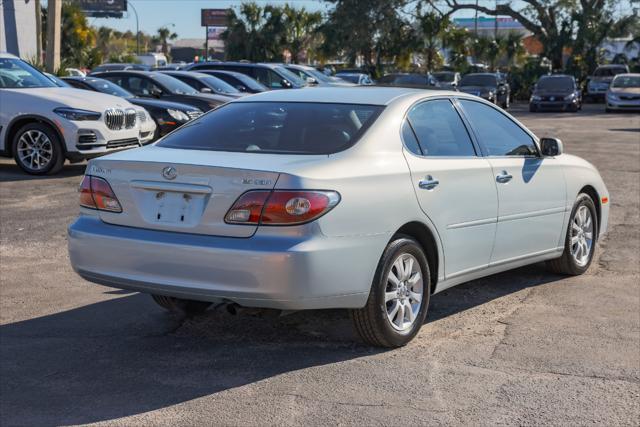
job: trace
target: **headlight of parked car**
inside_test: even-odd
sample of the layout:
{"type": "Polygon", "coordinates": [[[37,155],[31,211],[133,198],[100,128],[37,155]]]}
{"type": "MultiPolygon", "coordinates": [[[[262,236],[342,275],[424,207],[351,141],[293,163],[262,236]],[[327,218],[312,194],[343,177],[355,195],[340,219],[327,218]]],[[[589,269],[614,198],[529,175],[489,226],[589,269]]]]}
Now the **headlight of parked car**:
{"type": "Polygon", "coordinates": [[[619,100],[619,97],[617,95],[610,93],[606,95],[609,100],[615,100],[615,101],[619,100]]]}
{"type": "Polygon", "coordinates": [[[92,111],[73,108],[61,107],[53,110],[56,114],[68,120],[75,121],[97,120],[101,117],[101,113],[92,111]]]}
{"type": "Polygon", "coordinates": [[[575,95],[576,94],[570,94],[564,97],[565,102],[566,101],[570,101],[574,99],[575,95]]]}
{"type": "Polygon", "coordinates": [[[189,121],[190,118],[187,114],[180,110],[171,109],[167,109],[168,114],[175,119],[179,121],[189,121]]]}
{"type": "Polygon", "coordinates": [[[541,97],[536,95],[535,95],[531,96],[530,102],[531,101],[540,101],[541,99],[541,97]]]}

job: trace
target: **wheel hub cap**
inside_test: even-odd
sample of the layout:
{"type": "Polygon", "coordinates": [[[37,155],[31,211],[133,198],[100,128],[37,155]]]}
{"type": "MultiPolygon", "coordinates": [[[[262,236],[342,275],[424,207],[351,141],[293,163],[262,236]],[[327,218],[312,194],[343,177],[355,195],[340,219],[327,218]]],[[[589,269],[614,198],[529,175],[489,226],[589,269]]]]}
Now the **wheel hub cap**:
{"type": "Polygon", "coordinates": [[[22,165],[32,170],[36,171],[45,169],[52,159],[53,153],[53,146],[46,134],[38,130],[30,130],[23,133],[18,140],[17,149],[18,158],[22,165]]]}
{"type": "Polygon", "coordinates": [[[594,227],[591,211],[584,205],[579,207],[574,216],[571,223],[570,242],[570,252],[576,263],[579,267],[584,267],[589,261],[593,247],[594,227]]]}

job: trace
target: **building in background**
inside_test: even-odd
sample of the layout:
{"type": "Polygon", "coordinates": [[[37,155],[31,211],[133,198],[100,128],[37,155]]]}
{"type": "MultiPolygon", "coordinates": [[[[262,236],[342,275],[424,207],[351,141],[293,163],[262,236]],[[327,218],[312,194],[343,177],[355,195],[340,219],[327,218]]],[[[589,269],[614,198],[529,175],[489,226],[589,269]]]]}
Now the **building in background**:
{"type": "Polygon", "coordinates": [[[0,51],[8,52],[29,61],[41,62],[43,58],[38,58],[37,45],[36,0],[4,0],[0,2],[0,51]]]}

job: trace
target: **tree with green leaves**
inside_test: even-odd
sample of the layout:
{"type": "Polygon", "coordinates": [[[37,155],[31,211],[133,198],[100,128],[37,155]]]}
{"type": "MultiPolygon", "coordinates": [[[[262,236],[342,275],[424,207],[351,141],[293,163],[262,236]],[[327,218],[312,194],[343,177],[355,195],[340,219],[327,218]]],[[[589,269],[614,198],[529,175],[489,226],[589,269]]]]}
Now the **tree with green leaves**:
{"type": "Polygon", "coordinates": [[[309,12],[304,8],[297,9],[285,4],[283,10],[284,24],[284,46],[291,54],[291,61],[296,64],[303,53],[308,50],[319,35],[317,31],[322,21],[322,14],[319,12],[309,12]]]}
{"type": "Polygon", "coordinates": [[[440,49],[442,42],[446,42],[446,35],[447,31],[452,24],[448,15],[444,15],[435,9],[431,8],[425,12],[419,4],[417,11],[416,19],[419,30],[419,36],[423,44],[422,50],[425,58],[425,66],[428,71],[434,71],[437,66],[441,65],[442,61],[440,49]]]}
{"type": "Polygon", "coordinates": [[[163,53],[169,61],[170,57],[168,45],[169,41],[177,39],[178,36],[177,33],[173,32],[167,27],[163,26],[158,29],[156,34],[154,37],[154,41],[161,45],[161,49],[163,53]]]}

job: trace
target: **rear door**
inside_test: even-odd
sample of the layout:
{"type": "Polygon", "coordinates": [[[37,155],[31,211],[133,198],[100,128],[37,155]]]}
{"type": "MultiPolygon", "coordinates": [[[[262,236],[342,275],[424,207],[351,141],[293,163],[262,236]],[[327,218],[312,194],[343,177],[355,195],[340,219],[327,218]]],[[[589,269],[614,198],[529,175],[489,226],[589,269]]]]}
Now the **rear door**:
{"type": "Polygon", "coordinates": [[[411,172],[412,182],[421,208],[435,225],[443,243],[445,272],[447,278],[475,270],[479,270],[488,267],[495,234],[498,204],[491,166],[485,158],[479,156],[464,123],[449,99],[423,101],[410,110],[402,130],[404,143],[407,150],[405,155],[411,172]]]}
{"type": "Polygon", "coordinates": [[[495,247],[493,251],[492,263],[506,262],[517,258],[555,250],[560,244],[566,204],[566,185],[563,171],[558,159],[551,157],[540,157],[533,137],[515,122],[496,107],[472,100],[459,100],[475,134],[486,153],[493,170],[493,175],[498,194],[499,208],[495,247]]]}

